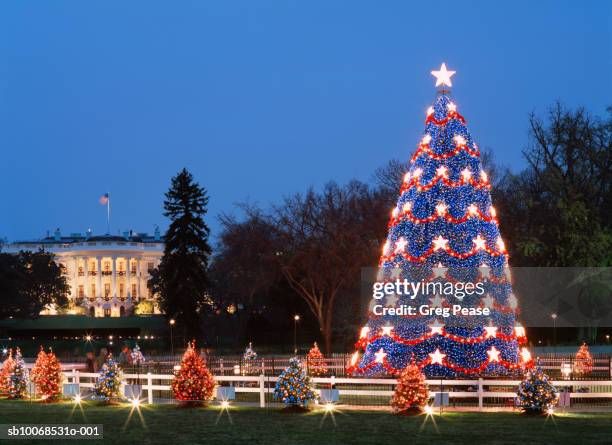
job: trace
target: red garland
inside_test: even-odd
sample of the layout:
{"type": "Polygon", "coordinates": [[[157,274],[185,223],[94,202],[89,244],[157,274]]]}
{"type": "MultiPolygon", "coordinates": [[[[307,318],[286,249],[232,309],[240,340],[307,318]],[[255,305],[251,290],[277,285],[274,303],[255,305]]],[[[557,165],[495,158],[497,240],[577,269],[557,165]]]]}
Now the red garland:
{"type": "Polygon", "coordinates": [[[495,337],[487,336],[486,333],[476,337],[462,337],[449,333],[442,329],[442,334],[437,334],[427,333],[416,339],[405,339],[392,332],[391,336],[377,334],[369,338],[361,338],[354,344],[357,349],[365,348],[369,342],[371,343],[382,338],[388,337],[398,343],[405,345],[415,345],[433,337],[435,335],[440,335],[462,344],[472,344],[481,343],[490,338],[498,338],[505,341],[517,341],[519,345],[526,344],[527,340],[525,336],[518,337],[514,334],[510,335],[504,334],[501,332],[496,332],[495,337]]]}
{"type": "MultiPolygon", "coordinates": [[[[470,215],[468,210],[462,218],[455,218],[447,212],[442,215],[438,214],[437,212],[425,218],[419,218],[415,217],[411,210],[405,210],[397,216],[390,219],[388,226],[390,228],[398,224],[401,220],[405,218],[416,224],[420,224],[432,222],[439,218],[443,218],[452,223],[459,224],[467,221],[472,217],[477,215],[470,215]]],[[[493,222],[497,224],[498,222],[496,217],[484,214],[478,207],[475,212],[480,218],[482,220],[486,222],[493,222]]]]}
{"type": "Polygon", "coordinates": [[[454,118],[458,120],[465,125],[466,121],[462,115],[455,111],[449,111],[447,115],[444,119],[438,120],[434,117],[433,113],[428,115],[425,122],[426,125],[431,122],[438,126],[442,126],[447,124],[449,120],[454,118]]]}
{"type": "Polygon", "coordinates": [[[468,147],[464,144],[460,144],[456,145],[455,149],[451,151],[441,154],[435,154],[428,143],[420,143],[417,151],[412,157],[410,162],[414,163],[417,158],[423,153],[427,153],[431,159],[440,160],[447,159],[456,155],[462,150],[463,150],[471,156],[474,157],[479,157],[480,155],[479,150],[473,150],[468,147]]]}
{"type": "Polygon", "coordinates": [[[450,181],[448,178],[441,176],[437,176],[427,184],[421,184],[418,182],[418,178],[412,178],[409,183],[404,182],[400,190],[400,194],[402,194],[415,186],[418,191],[426,191],[432,188],[441,180],[447,187],[459,187],[467,185],[470,185],[477,189],[491,189],[491,184],[487,181],[479,182],[470,177],[467,183],[463,177],[458,181],[454,182],[450,181]]]}
{"type": "MultiPolygon", "coordinates": [[[[499,364],[510,370],[515,370],[525,368],[529,368],[533,366],[533,360],[524,364],[516,363],[512,363],[502,359],[496,362],[485,361],[479,366],[472,368],[467,368],[454,364],[443,359],[443,364],[437,366],[443,366],[463,374],[476,374],[482,372],[491,364],[499,364]]],[[[399,375],[403,370],[395,368],[389,364],[385,357],[382,364],[374,361],[371,362],[362,368],[355,366],[350,367],[347,369],[350,374],[359,374],[364,373],[377,365],[381,365],[387,372],[393,375],[399,375]]],[[[430,364],[431,364],[431,358],[428,358],[416,365],[421,369],[430,364]]]]}
{"type": "MultiPolygon", "coordinates": [[[[417,257],[413,256],[408,253],[404,252],[397,254],[393,253],[389,255],[382,255],[378,265],[381,266],[385,263],[394,261],[398,255],[411,262],[425,262],[429,256],[435,252],[433,245],[423,254],[417,257]]],[[[469,252],[461,253],[454,251],[451,247],[446,247],[442,249],[437,249],[445,252],[452,257],[460,259],[465,259],[478,253],[483,250],[490,254],[492,256],[497,256],[504,255],[507,251],[499,251],[492,249],[488,246],[483,249],[478,249],[474,246],[469,252]]]]}

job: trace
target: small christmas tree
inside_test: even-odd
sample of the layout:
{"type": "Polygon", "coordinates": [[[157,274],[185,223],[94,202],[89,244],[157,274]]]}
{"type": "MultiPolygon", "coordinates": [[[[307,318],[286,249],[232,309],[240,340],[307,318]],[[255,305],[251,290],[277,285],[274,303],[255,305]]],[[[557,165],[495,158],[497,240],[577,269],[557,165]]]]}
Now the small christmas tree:
{"type": "Polygon", "coordinates": [[[175,398],[180,401],[192,404],[202,404],[212,399],[214,395],[214,391],[216,383],[212,375],[206,366],[203,359],[198,355],[195,345],[195,340],[188,347],[182,358],[180,368],[175,372],[175,376],[172,382],[172,388],[175,398]]]}
{"type": "Polygon", "coordinates": [[[131,363],[135,366],[137,367],[144,363],[146,360],[140,349],[139,345],[136,343],[131,353],[131,363]]]}
{"type": "Polygon", "coordinates": [[[10,350],[6,359],[2,364],[2,366],[0,369],[0,395],[8,395],[9,391],[10,383],[10,376],[15,363],[12,354],[12,350],[10,350]]]}
{"type": "Polygon", "coordinates": [[[121,392],[122,372],[117,363],[113,358],[111,354],[109,354],[105,362],[100,369],[99,374],[94,386],[94,391],[95,397],[108,402],[115,398],[120,398],[121,392]]]}
{"type": "Polygon", "coordinates": [[[405,367],[399,377],[398,382],[391,400],[391,404],[395,413],[402,413],[406,414],[412,412],[420,412],[422,408],[426,405],[429,398],[429,392],[427,384],[425,382],[425,377],[418,367],[412,362],[405,367]]]}
{"type": "Polygon", "coordinates": [[[45,353],[41,348],[34,368],[31,374],[31,379],[36,385],[37,391],[41,396],[42,400],[47,402],[56,401],[61,397],[63,376],[61,369],[61,364],[50,348],[49,353],[45,353]]]}
{"type": "Polygon", "coordinates": [[[539,363],[536,366],[526,371],[525,377],[519,386],[516,399],[516,405],[526,413],[533,414],[540,414],[546,412],[557,404],[558,400],[558,393],[555,387],[548,382],[548,377],[541,369],[539,363]]]}
{"type": "Polygon", "coordinates": [[[257,361],[257,353],[253,350],[251,341],[248,345],[243,355],[243,374],[248,375],[252,373],[257,372],[256,359],[257,361]]]}
{"type": "Polygon", "coordinates": [[[8,396],[12,399],[20,399],[26,397],[27,393],[28,372],[23,359],[19,348],[17,348],[15,354],[14,361],[9,378],[8,396]]]}
{"type": "Polygon", "coordinates": [[[593,368],[593,359],[589,351],[589,349],[585,342],[580,347],[576,354],[575,358],[574,367],[574,372],[579,375],[583,375],[587,374],[591,372],[593,368]]]}
{"type": "Polygon", "coordinates": [[[318,346],[315,341],[313,346],[310,350],[307,355],[307,364],[308,370],[310,375],[315,376],[322,376],[327,374],[328,370],[327,365],[325,359],[318,346]]]}
{"type": "Polygon", "coordinates": [[[43,347],[41,345],[35,364],[30,373],[30,378],[32,382],[37,383],[43,374],[43,372],[47,358],[47,354],[45,352],[43,347]]]}
{"type": "Polygon", "coordinates": [[[287,405],[292,406],[298,406],[307,407],[309,402],[316,400],[317,396],[311,385],[310,379],[297,357],[290,358],[289,365],[280,375],[275,387],[274,394],[274,398],[281,401],[287,405]]]}

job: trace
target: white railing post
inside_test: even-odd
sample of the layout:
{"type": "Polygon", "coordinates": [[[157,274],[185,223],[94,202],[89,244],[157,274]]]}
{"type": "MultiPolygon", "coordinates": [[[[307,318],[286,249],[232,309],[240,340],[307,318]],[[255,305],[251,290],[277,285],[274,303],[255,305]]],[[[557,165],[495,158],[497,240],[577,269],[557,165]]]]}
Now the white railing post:
{"type": "Polygon", "coordinates": [[[152,404],[153,402],[153,391],[152,386],[153,382],[152,377],[150,372],[148,372],[147,375],[147,388],[148,400],[148,404],[152,404]]]}
{"type": "Polygon", "coordinates": [[[262,373],[259,377],[260,400],[260,406],[261,408],[265,408],[265,382],[264,378],[265,378],[264,374],[262,373]]]}
{"type": "Polygon", "coordinates": [[[479,377],[478,382],[478,391],[477,389],[478,395],[478,405],[479,411],[483,411],[483,391],[484,393],[483,385],[483,379],[479,377]]]}
{"type": "Polygon", "coordinates": [[[220,371],[220,375],[224,376],[224,363],[223,358],[220,358],[219,361],[220,371]]]}
{"type": "Polygon", "coordinates": [[[80,374],[78,370],[73,370],[73,383],[75,383],[79,384],[79,389],[80,387],[80,374]]]}

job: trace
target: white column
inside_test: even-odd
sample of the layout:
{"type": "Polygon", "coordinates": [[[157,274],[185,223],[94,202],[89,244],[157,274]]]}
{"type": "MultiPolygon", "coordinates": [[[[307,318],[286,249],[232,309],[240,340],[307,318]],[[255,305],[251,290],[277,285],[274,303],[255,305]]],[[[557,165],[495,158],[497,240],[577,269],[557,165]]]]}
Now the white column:
{"type": "Polygon", "coordinates": [[[112,274],[111,295],[111,300],[117,298],[117,281],[116,277],[117,271],[117,257],[112,257],[111,260],[112,274]]]}
{"type": "Polygon", "coordinates": [[[127,256],[126,261],[126,287],[127,287],[126,291],[126,295],[129,296],[132,301],[133,301],[133,296],[131,293],[131,258],[127,256]]]}
{"type": "Polygon", "coordinates": [[[101,257],[96,257],[97,263],[97,286],[96,290],[97,296],[95,296],[101,298],[103,297],[102,284],[102,264],[101,257]]]}

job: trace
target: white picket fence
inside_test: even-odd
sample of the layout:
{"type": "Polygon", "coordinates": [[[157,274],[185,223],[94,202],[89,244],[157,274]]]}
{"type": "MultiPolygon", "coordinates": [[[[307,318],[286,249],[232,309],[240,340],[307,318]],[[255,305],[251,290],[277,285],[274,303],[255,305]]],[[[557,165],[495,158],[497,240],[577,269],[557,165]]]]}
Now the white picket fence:
{"type": "MultiPolygon", "coordinates": [[[[456,401],[463,399],[468,403],[463,405],[484,410],[486,398],[502,399],[510,403],[515,397],[520,380],[492,380],[479,378],[472,380],[427,380],[430,390],[430,397],[434,398],[437,393],[448,394],[449,399],[456,401]],[[511,391],[502,390],[494,391],[495,387],[513,388],[511,391]]],[[[340,397],[347,396],[379,397],[387,400],[387,405],[396,383],[394,379],[338,378],[332,377],[315,377],[310,380],[318,386],[327,388],[336,387],[339,391],[340,397]],[[380,389],[384,385],[389,389],[380,389]]],[[[573,399],[586,399],[612,402],[612,380],[606,381],[598,380],[582,381],[555,380],[551,383],[560,390],[566,390],[567,405],[573,399]],[[568,388],[577,386],[582,387],[600,388],[589,392],[567,392],[568,388]]],[[[230,376],[220,375],[214,377],[217,382],[224,385],[234,386],[236,393],[259,393],[259,407],[265,408],[279,377],[266,376],[262,374],[258,376],[230,376]]],[[[171,391],[170,381],[174,378],[172,374],[124,374],[124,380],[139,381],[147,403],[154,403],[154,391],[171,391]],[[159,381],[169,383],[160,385],[159,381]]],[[[79,389],[92,389],[99,373],[89,373],[73,370],[64,372],[66,382],[79,384],[79,389]]],[[[606,406],[612,407],[612,403],[606,406]]]]}

